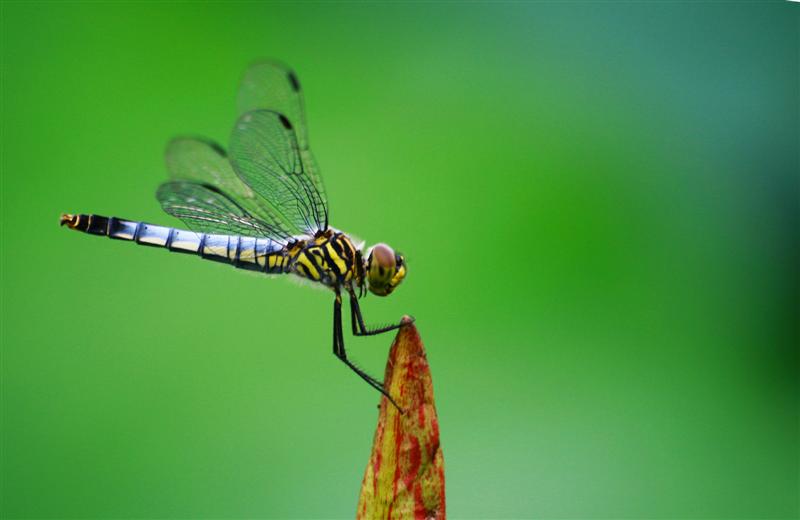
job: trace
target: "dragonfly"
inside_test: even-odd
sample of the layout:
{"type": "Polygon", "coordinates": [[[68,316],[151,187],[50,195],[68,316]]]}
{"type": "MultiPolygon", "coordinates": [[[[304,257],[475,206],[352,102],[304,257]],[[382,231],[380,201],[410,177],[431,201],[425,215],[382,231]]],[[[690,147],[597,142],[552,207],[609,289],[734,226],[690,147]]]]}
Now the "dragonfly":
{"type": "Polygon", "coordinates": [[[413,318],[384,327],[366,327],[358,301],[369,293],[386,297],[405,279],[407,268],[404,256],[383,242],[366,249],[346,233],[329,226],[329,208],[320,172],[309,147],[303,93],[295,71],[278,62],[265,60],[252,64],[245,72],[238,91],[238,118],[231,133],[228,151],[213,141],[201,138],[178,137],[168,143],[165,158],[170,178],[158,187],[156,196],[165,212],[181,220],[190,229],[180,229],[121,218],[87,214],[61,214],[60,224],[77,231],[198,256],[202,258],[269,275],[288,274],[322,285],[334,293],[333,318],[333,354],[361,378],[397,405],[382,383],[352,362],[346,354],[342,322],[342,295],[349,299],[352,333],[356,336],[370,336],[398,329],[413,318]]]}

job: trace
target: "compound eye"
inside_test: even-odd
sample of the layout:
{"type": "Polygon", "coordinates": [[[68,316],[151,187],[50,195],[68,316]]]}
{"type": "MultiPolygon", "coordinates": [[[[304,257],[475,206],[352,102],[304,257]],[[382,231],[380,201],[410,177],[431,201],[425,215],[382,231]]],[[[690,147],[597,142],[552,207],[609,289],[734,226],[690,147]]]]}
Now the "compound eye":
{"type": "Polygon", "coordinates": [[[388,270],[396,266],[396,257],[393,250],[388,246],[384,244],[379,244],[374,246],[371,253],[371,257],[378,267],[388,270]]]}

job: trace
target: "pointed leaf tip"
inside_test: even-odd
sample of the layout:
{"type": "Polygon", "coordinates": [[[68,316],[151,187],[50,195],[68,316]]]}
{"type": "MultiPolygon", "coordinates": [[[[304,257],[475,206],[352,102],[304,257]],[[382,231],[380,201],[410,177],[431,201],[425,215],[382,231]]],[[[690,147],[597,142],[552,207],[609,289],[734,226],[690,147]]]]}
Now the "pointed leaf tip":
{"type": "Polygon", "coordinates": [[[445,519],[444,463],[439,438],[438,420],[435,408],[431,375],[423,344],[411,317],[406,316],[392,344],[385,372],[385,385],[389,392],[405,412],[401,414],[385,397],[381,398],[380,409],[371,456],[364,475],[357,513],[358,519],[392,519],[396,518],[445,519]]]}

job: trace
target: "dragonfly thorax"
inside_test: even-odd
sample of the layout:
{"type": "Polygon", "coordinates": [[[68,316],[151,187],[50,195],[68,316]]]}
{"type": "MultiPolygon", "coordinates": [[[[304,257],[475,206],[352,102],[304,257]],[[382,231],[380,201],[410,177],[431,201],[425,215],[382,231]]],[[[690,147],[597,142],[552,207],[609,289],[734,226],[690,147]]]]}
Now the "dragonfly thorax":
{"type": "Polygon", "coordinates": [[[329,229],[308,240],[299,240],[290,245],[288,254],[293,259],[290,263],[290,269],[294,274],[330,287],[349,285],[360,287],[364,285],[364,265],[361,252],[346,234],[329,229]]]}

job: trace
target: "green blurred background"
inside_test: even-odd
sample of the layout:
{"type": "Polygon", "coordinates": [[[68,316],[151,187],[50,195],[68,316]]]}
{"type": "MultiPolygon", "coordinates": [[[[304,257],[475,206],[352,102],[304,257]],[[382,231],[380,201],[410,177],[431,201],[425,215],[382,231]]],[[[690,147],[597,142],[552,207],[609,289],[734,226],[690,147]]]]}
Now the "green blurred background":
{"type": "MultiPolygon", "coordinates": [[[[160,211],[153,192],[165,176],[163,145],[176,134],[201,134],[225,143],[234,119],[237,81],[250,60],[271,55],[295,66],[305,87],[311,142],[326,178],[333,224],[368,241],[387,241],[408,255],[408,281],[388,300],[370,296],[362,305],[369,322],[389,322],[408,312],[416,316],[433,371],[446,466],[448,510],[452,518],[794,518],[798,517],[798,293],[799,5],[777,3],[360,4],[8,3],[2,9],[2,516],[10,518],[352,518],[376,420],[378,396],[331,355],[331,294],[189,258],[70,232],[57,226],[59,212],[89,212],[178,225],[160,211]]],[[[347,340],[351,355],[374,373],[382,373],[390,336],[347,340]]]]}

